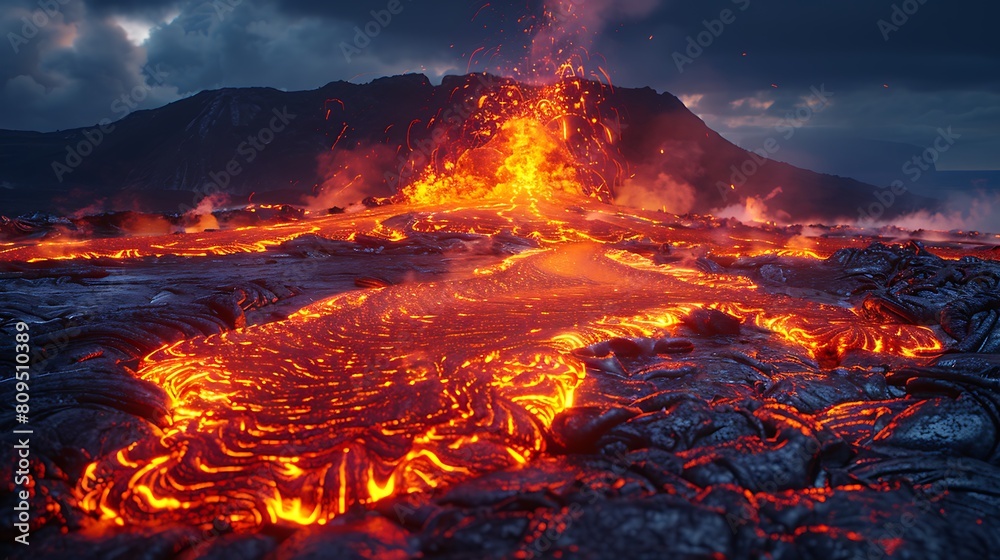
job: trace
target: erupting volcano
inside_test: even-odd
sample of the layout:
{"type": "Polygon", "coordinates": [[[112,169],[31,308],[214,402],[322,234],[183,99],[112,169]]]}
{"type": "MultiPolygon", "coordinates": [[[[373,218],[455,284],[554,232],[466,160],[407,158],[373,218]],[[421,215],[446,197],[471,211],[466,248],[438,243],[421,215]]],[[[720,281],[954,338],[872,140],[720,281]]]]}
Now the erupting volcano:
{"type": "MultiPolygon", "coordinates": [[[[951,551],[959,557],[996,554],[1000,516],[1000,236],[971,233],[872,233],[849,227],[755,224],[617,206],[617,191],[637,176],[621,147],[624,132],[605,99],[613,89],[602,71],[591,72],[548,22],[542,32],[552,52],[531,65],[533,80],[470,75],[449,96],[475,108],[467,117],[409,124],[438,131],[419,171],[392,193],[327,211],[258,204],[195,216],[134,215],[117,235],[92,222],[6,220],[0,254],[3,332],[28,325],[33,346],[31,378],[33,558],[85,552],[87,557],[172,558],[527,558],[688,557],[711,558],[912,558],[951,551]]],[[[382,180],[382,171],[325,185],[338,191],[382,180]]],[[[346,102],[332,99],[321,109],[341,142],[336,110],[346,102]]],[[[15,415],[4,411],[3,427],[17,429],[15,415]]]]}

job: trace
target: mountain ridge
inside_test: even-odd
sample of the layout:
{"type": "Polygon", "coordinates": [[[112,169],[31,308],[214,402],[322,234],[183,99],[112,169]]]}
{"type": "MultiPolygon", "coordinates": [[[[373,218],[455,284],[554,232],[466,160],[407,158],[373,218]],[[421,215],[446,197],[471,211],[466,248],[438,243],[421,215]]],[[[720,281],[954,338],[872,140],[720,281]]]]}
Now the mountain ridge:
{"type": "MultiPolygon", "coordinates": [[[[68,214],[82,208],[170,212],[194,203],[212,181],[233,199],[301,203],[316,197],[323,185],[338,186],[338,165],[356,175],[351,181],[363,186],[358,194],[387,196],[413,176],[403,170],[430,156],[413,148],[432,144],[448,110],[459,115],[478,91],[512,81],[483,74],[448,76],[436,87],[422,73],[379,78],[362,85],[337,80],[313,90],[287,92],[266,87],[209,89],[156,109],[136,111],[109,125],[45,133],[0,130],[0,183],[4,200],[0,215],[40,210],[68,214]],[[268,142],[246,142],[258,135],[268,142]],[[285,116],[279,124],[273,119],[284,110],[285,116]],[[399,173],[399,182],[386,179],[399,173]]],[[[684,198],[676,209],[707,213],[747,199],[771,197],[767,204],[792,219],[847,219],[857,217],[856,207],[869,205],[877,188],[851,179],[819,174],[771,160],[746,166],[755,170],[734,194],[721,187],[731,182],[732,171],[755,159],[754,155],[730,143],[710,128],[673,95],[646,88],[607,88],[602,106],[614,117],[621,151],[634,184],[649,184],[659,190],[651,195],[684,198]]],[[[914,194],[888,210],[902,214],[927,202],[914,194]]]]}

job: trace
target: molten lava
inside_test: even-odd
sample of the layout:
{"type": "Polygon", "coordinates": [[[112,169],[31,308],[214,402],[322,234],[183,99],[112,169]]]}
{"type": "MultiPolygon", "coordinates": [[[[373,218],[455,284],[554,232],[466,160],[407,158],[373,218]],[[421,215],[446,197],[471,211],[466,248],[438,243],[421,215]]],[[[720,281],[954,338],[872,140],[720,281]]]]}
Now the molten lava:
{"type": "Polygon", "coordinates": [[[533,119],[517,118],[505,123],[486,146],[466,151],[451,168],[452,172],[440,177],[433,173],[406,189],[403,196],[412,203],[446,204],[458,200],[507,200],[511,202],[528,202],[541,198],[551,199],[557,192],[579,197],[585,195],[585,189],[570,151],[542,125],[533,119]]]}
{"type": "MultiPolygon", "coordinates": [[[[748,278],[708,273],[683,263],[661,264],[619,245],[651,239],[660,244],[678,240],[670,223],[612,209],[539,176],[526,162],[555,148],[542,140],[531,149],[516,137],[535,128],[515,123],[511,138],[498,137],[509,150],[479,166],[501,179],[480,208],[458,202],[431,204],[462,184],[487,185],[480,174],[416,186],[423,205],[383,208],[364,216],[326,218],[319,231],[340,236],[366,222],[386,240],[473,232],[495,236],[507,231],[540,244],[460,280],[396,286],[341,296],[306,307],[286,320],[169,346],[147,357],[137,375],[166,389],[172,401],[170,424],[158,439],[141,441],[90,466],[80,485],[81,506],[105,519],[130,524],[190,523],[207,526],[220,517],[235,527],[248,529],[271,523],[322,524],[351,509],[397,494],[428,490],[533,459],[545,451],[546,431],[556,415],[575,404],[575,391],[585,380],[585,367],[571,352],[612,337],[677,337],[688,314],[703,308],[719,309],[761,330],[748,336],[784,346],[798,359],[839,358],[857,350],[903,357],[941,349],[936,335],[927,327],[873,324],[848,308],[764,292],[748,278]]],[[[569,181],[573,170],[557,160],[547,167],[559,180],[569,181]]]]}

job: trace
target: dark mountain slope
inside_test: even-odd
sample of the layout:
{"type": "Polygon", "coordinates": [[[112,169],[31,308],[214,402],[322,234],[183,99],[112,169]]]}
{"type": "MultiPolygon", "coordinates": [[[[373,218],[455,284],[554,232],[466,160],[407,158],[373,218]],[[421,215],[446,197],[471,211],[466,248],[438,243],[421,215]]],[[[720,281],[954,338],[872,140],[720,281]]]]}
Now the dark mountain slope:
{"type": "MultiPolygon", "coordinates": [[[[311,195],[341,167],[346,166],[360,192],[385,196],[412,177],[407,170],[424,159],[448,118],[469,115],[482,89],[495,86],[496,78],[480,76],[449,77],[435,87],[422,75],[408,75],[380,79],[364,85],[336,82],[314,91],[286,92],[265,88],[210,90],[154,110],[136,112],[112,125],[48,133],[0,131],[0,214],[13,215],[36,210],[68,213],[87,206],[97,209],[137,209],[173,212],[195,202],[213,181],[235,200],[247,199],[298,202],[311,195]]],[[[854,218],[859,206],[872,204],[874,187],[850,179],[818,174],[773,161],[760,166],[735,193],[723,193],[734,172],[752,157],[711,130],[674,96],[646,89],[616,89],[608,94],[601,111],[614,117],[613,125],[621,134],[621,151],[635,181],[651,181],[663,175],[672,183],[690,186],[694,196],[690,210],[703,212],[737,203],[745,196],[765,197],[780,186],[781,192],[767,204],[798,220],[854,218]]],[[[903,213],[928,201],[910,194],[889,210],[903,213]]]]}

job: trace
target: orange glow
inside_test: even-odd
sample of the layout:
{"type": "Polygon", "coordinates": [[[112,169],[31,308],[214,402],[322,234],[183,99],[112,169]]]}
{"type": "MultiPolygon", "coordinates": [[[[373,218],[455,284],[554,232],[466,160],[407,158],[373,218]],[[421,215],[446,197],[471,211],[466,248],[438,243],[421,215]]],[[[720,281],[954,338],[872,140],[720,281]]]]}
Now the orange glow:
{"type": "Polygon", "coordinates": [[[299,525],[310,525],[320,520],[320,507],[315,507],[310,511],[305,511],[301,497],[288,500],[283,499],[276,490],[274,498],[266,502],[267,513],[272,524],[280,521],[284,521],[299,525]]]}
{"type": "Polygon", "coordinates": [[[384,484],[379,484],[376,479],[372,468],[370,468],[368,472],[369,476],[367,487],[372,503],[393,495],[395,490],[395,477],[391,475],[384,484]]]}
{"type": "Polygon", "coordinates": [[[505,123],[491,142],[482,148],[468,151],[458,160],[456,173],[440,177],[432,175],[406,189],[405,196],[414,203],[432,204],[464,199],[508,200],[512,202],[533,200],[541,197],[550,198],[555,191],[579,196],[584,194],[582,185],[573,165],[572,157],[563,145],[536,121],[519,117],[505,123]]]}

